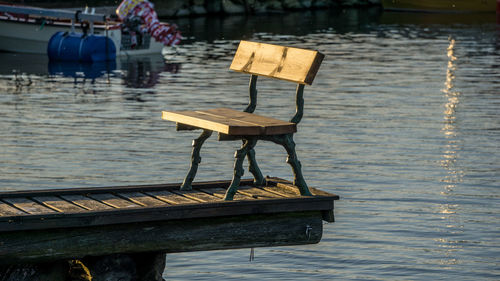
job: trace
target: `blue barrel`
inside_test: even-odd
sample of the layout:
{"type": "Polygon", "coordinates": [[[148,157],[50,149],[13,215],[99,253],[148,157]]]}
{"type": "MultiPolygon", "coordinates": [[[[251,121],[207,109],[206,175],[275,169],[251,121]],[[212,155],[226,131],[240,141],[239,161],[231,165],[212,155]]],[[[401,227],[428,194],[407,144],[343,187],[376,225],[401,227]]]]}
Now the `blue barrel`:
{"type": "Polygon", "coordinates": [[[49,60],[56,61],[78,61],[89,62],[111,60],[115,60],[116,56],[116,47],[111,39],[101,35],[86,35],[79,33],[57,32],[50,38],[47,49],[49,60]]]}

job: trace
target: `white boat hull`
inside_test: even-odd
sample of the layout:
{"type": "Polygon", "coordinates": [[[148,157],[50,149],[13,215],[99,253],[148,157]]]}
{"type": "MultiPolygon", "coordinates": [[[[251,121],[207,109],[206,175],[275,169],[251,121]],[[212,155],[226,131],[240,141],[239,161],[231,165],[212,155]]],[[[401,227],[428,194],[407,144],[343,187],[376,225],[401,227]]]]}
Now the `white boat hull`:
{"type": "MultiPolygon", "coordinates": [[[[71,31],[71,24],[65,23],[46,25],[34,22],[28,22],[5,20],[0,19],[0,51],[16,52],[21,53],[46,54],[48,42],[52,35],[60,31],[71,31]]],[[[152,39],[150,40],[148,48],[136,49],[128,49],[123,46],[122,41],[122,34],[120,29],[110,29],[106,31],[103,26],[99,27],[94,27],[94,34],[107,35],[115,44],[117,51],[117,56],[143,55],[150,54],[161,54],[164,45],[152,39]]],[[[75,32],[81,32],[81,29],[75,26],[75,32]]]]}

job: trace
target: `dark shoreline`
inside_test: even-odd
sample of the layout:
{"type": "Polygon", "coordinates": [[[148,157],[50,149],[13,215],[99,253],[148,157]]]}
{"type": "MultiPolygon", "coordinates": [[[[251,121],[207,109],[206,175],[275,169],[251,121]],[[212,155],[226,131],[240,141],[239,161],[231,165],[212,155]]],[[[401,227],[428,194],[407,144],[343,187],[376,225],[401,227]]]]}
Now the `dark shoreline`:
{"type": "MultiPolygon", "coordinates": [[[[157,0],[152,2],[155,4],[155,8],[160,18],[171,18],[192,17],[210,15],[254,14],[259,14],[274,13],[279,14],[294,11],[324,9],[344,7],[357,7],[380,6],[381,0],[157,0]]],[[[114,11],[121,1],[117,0],[112,1],[108,0],[99,1],[93,0],[84,1],[82,0],[71,1],[31,0],[16,0],[12,3],[47,8],[84,8],[88,5],[91,8],[95,7],[96,12],[105,14],[114,15],[114,11]]]]}

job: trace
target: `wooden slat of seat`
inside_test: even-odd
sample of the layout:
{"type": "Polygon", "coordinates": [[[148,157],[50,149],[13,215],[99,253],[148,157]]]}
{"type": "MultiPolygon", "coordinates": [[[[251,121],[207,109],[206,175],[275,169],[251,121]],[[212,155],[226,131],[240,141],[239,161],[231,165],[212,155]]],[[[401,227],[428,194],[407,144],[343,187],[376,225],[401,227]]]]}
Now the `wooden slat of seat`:
{"type": "Polygon", "coordinates": [[[162,119],[200,128],[207,129],[229,135],[271,135],[292,133],[296,132],[296,124],[280,120],[259,115],[226,108],[219,108],[215,109],[200,111],[162,111],[162,119]]]}
{"type": "Polygon", "coordinates": [[[236,71],[256,75],[260,75],[290,81],[298,83],[311,85],[323,59],[324,55],[317,51],[282,46],[269,44],[245,41],[241,41],[232,62],[230,69],[236,71]]]}
{"type": "Polygon", "coordinates": [[[228,108],[217,108],[201,111],[205,114],[220,117],[226,118],[232,120],[236,120],[240,122],[247,123],[249,127],[251,125],[255,125],[259,126],[261,131],[259,135],[267,135],[284,134],[289,133],[296,132],[296,124],[289,122],[256,114],[241,111],[228,108]]]}

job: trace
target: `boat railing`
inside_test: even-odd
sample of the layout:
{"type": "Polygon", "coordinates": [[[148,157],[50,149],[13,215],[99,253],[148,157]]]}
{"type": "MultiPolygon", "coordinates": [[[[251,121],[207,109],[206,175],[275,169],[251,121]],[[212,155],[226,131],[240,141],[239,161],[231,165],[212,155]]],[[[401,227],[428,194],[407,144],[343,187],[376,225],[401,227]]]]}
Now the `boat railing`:
{"type": "Polygon", "coordinates": [[[34,7],[22,6],[4,5],[0,5],[0,13],[9,13],[20,14],[30,16],[46,17],[51,18],[55,18],[61,20],[71,20],[71,30],[73,33],[75,29],[74,24],[78,22],[88,22],[91,35],[94,31],[94,22],[106,22],[106,15],[102,14],[90,13],[87,12],[87,8],[85,11],[77,10],[73,11],[71,10],[49,9],[34,7]]]}
{"type": "Polygon", "coordinates": [[[102,14],[96,14],[86,13],[79,10],[75,11],[55,9],[49,9],[34,7],[17,6],[7,5],[0,5],[0,12],[4,12],[11,13],[28,15],[33,16],[50,17],[60,19],[73,20],[77,22],[87,21],[90,22],[106,22],[106,15],[102,14]]]}

